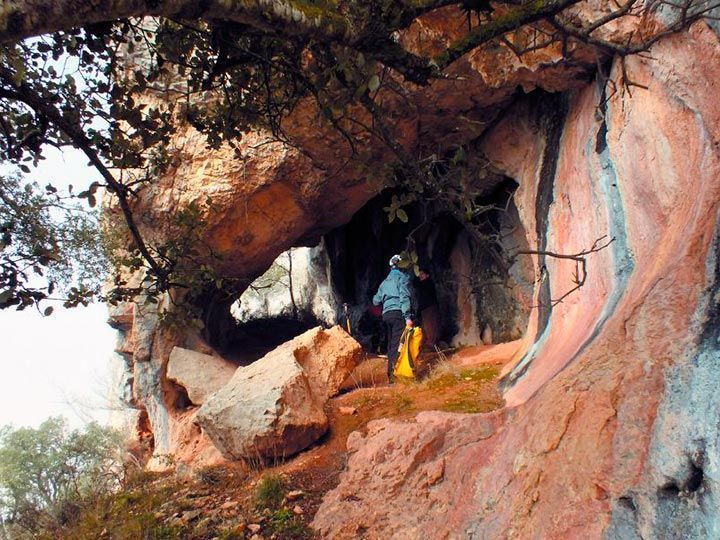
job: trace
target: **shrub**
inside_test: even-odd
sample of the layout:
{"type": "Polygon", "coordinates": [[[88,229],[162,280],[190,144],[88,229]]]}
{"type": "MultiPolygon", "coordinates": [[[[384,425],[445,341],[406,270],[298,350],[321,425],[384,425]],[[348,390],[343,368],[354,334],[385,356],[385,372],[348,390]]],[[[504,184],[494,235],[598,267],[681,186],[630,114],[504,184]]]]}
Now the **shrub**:
{"type": "Polygon", "coordinates": [[[33,535],[58,529],[74,520],[87,501],[95,500],[118,487],[122,481],[122,459],[124,454],[121,435],[115,431],[93,423],[80,430],[69,431],[64,420],[60,418],[49,418],[36,429],[30,428],[11,429],[8,425],[0,430],[0,517],[5,524],[14,531],[14,536],[33,535]]]}

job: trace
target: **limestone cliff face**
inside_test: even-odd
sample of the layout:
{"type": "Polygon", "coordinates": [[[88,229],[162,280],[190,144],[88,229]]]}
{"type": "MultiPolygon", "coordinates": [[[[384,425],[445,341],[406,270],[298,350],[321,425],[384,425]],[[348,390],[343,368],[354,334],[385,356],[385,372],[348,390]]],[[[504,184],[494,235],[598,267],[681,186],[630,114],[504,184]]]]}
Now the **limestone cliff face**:
{"type": "Polygon", "coordinates": [[[552,107],[533,101],[519,102],[485,137],[483,146],[492,160],[520,183],[515,199],[531,245],[550,251],[579,252],[603,235],[616,238],[609,248],[591,256],[586,285],[550,310],[546,305],[572,286],[574,264],[545,257],[536,296],[543,308],[533,310],[523,349],[504,375],[506,410],[481,418],[434,414],[421,415],[410,425],[382,420],[351,442],[352,457],[340,486],[327,496],[314,522],[326,536],[349,536],[367,524],[368,505],[384,533],[411,537],[433,526],[441,537],[502,538],[711,538],[720,535],[720,515],[717,497],[718,459],[718,384],[718,216],[720,188],[720,132],[717,79],[720,69],[718,35],[706,25],[696,25],[688,35],[672,37],[653,49],[651,59],[634,58],[627,63],[630,74],[649,89],[636,93],[615,95],[598,109],[602,90],[596,85],[554,98],[552,107]],[[378,474],[374,467],[381,452],[386,462],[399,464],[378,474]],[[399,486],[390,505],[384,494],[387,485],[399,486]],[[360,500],[346,503],[348,493],[352,491],[360,500]]]}
{"type": "MultiPolygon", "coordinates": [[[[140,190],[135,205],[141,228],[148,238],[162,238],[175,213],[193,202],[201,203],[205,242],[220,259],[212,262],[220,274],[250,282],[270,266],[277,256],[292,246],[315,245],[325,233],[347,222],[366,203],[378,193],[382,164],[393,159],[388,149],[365,132],[357,134],[363,146],[361,155],[349,162],[349,148],[340,135],[322,121],[322,117],[309,101],[301,102],[282,127],[295,146],[274,142],[267,132],[247,133],[239,144],[239,156],[229,147],[210,153],[204,138],[189,127],[179,132],[168,149],[174,160],[168,174],[140,190]],[[209,195],[213,203],[203,205],[209,195]]],[[[409,87],[402,97],[390,91],[384,99],[395,135],[407,149],[422,144],[429,148],[473,141],[513,98],[518,88],[575,88],[585,83],[595,67],[595,57],[583,55],[566,67],[558,67],[557,50],[549,54],[536,54],[523,61],[510,60],[500,69],[490,69],[476,56],[459,61],[455,68],[458,81],[439,81],[427,89],[409,87]]],[[[175,346],[213,354],[207,340],[190,332],[184,333],[159,327],[156,307],[140,305],[121,306],[111,312],[111,322],[121,330],[117,350],[127,361],[126,379],[133,389],[128,405],[143,411],[154,436],[153,453],[157,467],[169,453],[177,460],[195,460],[199,452],[205,452],[207,440],[194,423],[192,411],[186,409],[182,394],[165,376],[169,354],[175,346]]],[[[402,39],[415,40],[415,47],[433,47],[451,37],[461,16],[456,11],[414,25],[402,39]]],[[[211,342],[228,334],[229,304],[209,308],[208,317],[225,321],[208,324],[211,342]]],[[[477,336],[475,329],[465,328],[467,336],[477,336]]]]}
{"type": "MultiPolygon", "coordinates": [[[[586,284],[555,306],[552,302],[573,287],[576,263],[541,255],[530,256],[524,264],[534,286],[520,350],[503,375],[506,408],[490,415],[423,413],[410,423],[381,420],[347,442],[352,454],[339,486],[325,497],[314,524],[326,537],[353,537],[362,529],[378,537],[417,537],[432,529],[441,538],[593,538],[720,537],[718,392],[720,347],[718,209],[720,192],[720,45],[714,28],[699,22],[689,32],[660,41],[646,58],[628,57],[626,67],[632,79],[648,88],[609,94],[610,87],[591,80],[593,56],[561,68],[557,51],[525,61],[488,62],[487,52],[471,56],[455,68],[465,81],[441,81],[427,89],[412,89],[394,111],[398,136],[409,147],[422,142],[443,145],[474,140],[495,166],[519,185],[514,197],[520,229],[529,250],[570,253],[586,250],[602,237],[615,239],[607,248],[588,257],[586,284]],[[516,96],[515,88],[552,90],[516,96]]],[[[209,242],[223,257],[223,272],[255,279],[288,247],[314,243],[324,234],[345,223],[377,193],[365,167],[343,169],[343,144],[320,124],[312,107],[304,105],[289,119],[292,135],[310,154],[267,142],[267,135],[253,134],[243,141],[244,160],[225,153],[209,154],[191,131],[175,142],[181,157],[173,171],[141,196],[149,217],[162,215],[209,193],[215,202],[207,217],[209,242]]],[[[132,405],[143,410],[154,437],[155,465],[167,453],[182,461],[204,463],[220,459],[178,389],[165,376],[168,357],[175,346],[216,354],[200,336],[160,328],[155,311],[138,305],[126,306],[111,315],[123,335],[117,349],[127,360],[132,405]]],[[[429,46],[447,39],[449,22],[425,21],[402,37],[429,46]]],[[[368,155],[379,162],[388,157],[383,149],[370,147],[368,155]]],[[[611,74],[617,82],[621,69],[615,60],[611,74]]],[[[477,340],[479,328],[463,329],[477,340]]]]}

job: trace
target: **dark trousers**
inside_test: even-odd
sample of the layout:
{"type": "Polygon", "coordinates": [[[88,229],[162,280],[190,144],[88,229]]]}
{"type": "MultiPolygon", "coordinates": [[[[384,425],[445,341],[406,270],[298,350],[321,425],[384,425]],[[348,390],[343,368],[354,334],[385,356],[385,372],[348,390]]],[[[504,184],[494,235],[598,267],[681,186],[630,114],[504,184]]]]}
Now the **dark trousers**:
{"type": "Polygon", "coordinates": [[[398,350],[401,336],[406,324],[405,319],[400,310],[394,310],[383,313],[382,317],[387,329],[388,343],[388,349],[387,353],[388,359],[388,376],[392,381],[393,375],[393,371],[399,355],[398,350]]]}

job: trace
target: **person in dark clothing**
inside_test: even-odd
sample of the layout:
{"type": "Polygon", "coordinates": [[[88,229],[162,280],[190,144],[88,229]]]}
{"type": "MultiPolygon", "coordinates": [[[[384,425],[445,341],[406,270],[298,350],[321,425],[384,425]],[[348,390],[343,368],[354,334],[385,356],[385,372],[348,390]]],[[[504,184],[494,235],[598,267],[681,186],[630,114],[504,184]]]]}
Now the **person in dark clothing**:
{"type": "Polygon", "coordinates": [[[386,325],[388,338],[388,378],[390,382],[394,382],[393,370],[399,355],[399,348],[400,338],[405,327],[413,327],[411,296],[411,283],[410,276],[397,266],[402,260],[399,255],[394,255],[389,262],[391,269],[388,275],[382,283],[373,298],[373,305],[382,305],[382,318],[386,325]]]}
{"type": "Polygon", "coordinates": [[[440,315],[436,290],[435,285],[429,273],[425,270],[420,270],[414,284],[417,303],[417,307],[423,331],[423,345],[429,349],[433,350],[437,343],[440,324],[440,315]]]}

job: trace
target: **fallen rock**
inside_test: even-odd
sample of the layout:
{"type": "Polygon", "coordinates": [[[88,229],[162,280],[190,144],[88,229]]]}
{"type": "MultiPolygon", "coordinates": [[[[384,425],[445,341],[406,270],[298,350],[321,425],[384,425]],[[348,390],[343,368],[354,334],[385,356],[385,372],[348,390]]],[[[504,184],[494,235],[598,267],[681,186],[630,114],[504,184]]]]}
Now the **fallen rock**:
{"type": "Polygon", "coordinates": [[[284,344],[249,366],[238,369],[228,384],[208,398],[198,412],[198,421],[218,449],[229,459],[255,459],[280,458],[297,453],[316,441],[327,430],[328,420],[323,410],[326,400],[337,392],[342,382],[354,367],[361,354],[361,346],[340,328],[329,329],[315,328],[284,344]]]}
{"type": "Polygon", "coordinates": [[[261,530],[261,526],[258,524],[256,524],[252,523],[254,524],[249,524],[247,527],[250,532],[254,534],[259,532],[261,530]]]}
{"type": "Polygon", "coordinates": [[[357,413],[357,409],[355,407],[347,406],[340,406],[339,409],[340,414],[345,415],[353,415],[357,413]]]}
{"type": "Polygon", "coordinates": [[[303,449],[320,437],[328,428],[328,420],[321,407],[315,402],[306,376],[293,357],[284,353],[270,355],[250,366],[240,369],[231,382],[216,393],[198,411],[198,420],[216,447],[229,459],[251,458],[256,459],[274,458],[293,454],[303,449]]]}
{"type": "Polygon", "coordinates": [[[296,360],[300,364],[307,375],[313,395],[324,402],[337,393],[345,380],[361,360],[362,348],[358,342],[339,326],[335,326],[327,330],[317,327],[308,331],[291,341],[287,345],[292,344],[296,360]]]}
{"type": "Polygon", "coordinates": [[[167,369],[167,378],[185,388],[191,402],[196,405],[201,405],[205,400],[207,396],[223,387],[232,378],[237,366],[220,358],[180,347],[174,347],[170,354],[167,369]]]}
{"type": "Polygon", "coordinates": [[[298,505],[295,505],[293,509],[293,513],[296,515],[300,515],[304,514],[303,508],[298,505]]]}
{"type": "Polygon", "coordinates": [[[289,492],[285,496],[288,501],[293,501],[304,496],[306,494],[301,490],[293,490],[289,492]]]}

